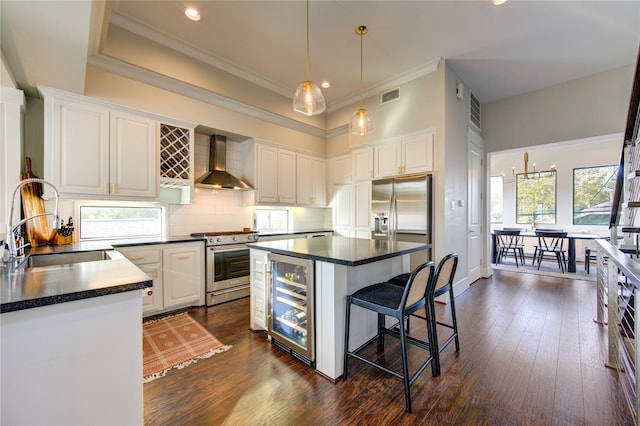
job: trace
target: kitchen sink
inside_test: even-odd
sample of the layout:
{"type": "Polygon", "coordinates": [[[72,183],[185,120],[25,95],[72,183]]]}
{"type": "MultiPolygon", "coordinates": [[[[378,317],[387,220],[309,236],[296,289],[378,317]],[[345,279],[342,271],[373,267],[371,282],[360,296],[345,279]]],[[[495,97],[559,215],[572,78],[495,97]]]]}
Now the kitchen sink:
{"type": "Polygon", "coordinates": [[[112,256],[113,250],[100,250],[98,251],[70,252],[64,253],[58,253],[34,255],[30,255],[26,260],[25,266],[28,268],[57,265],[71,264],[107,260],[111,260],[112,256]]]}

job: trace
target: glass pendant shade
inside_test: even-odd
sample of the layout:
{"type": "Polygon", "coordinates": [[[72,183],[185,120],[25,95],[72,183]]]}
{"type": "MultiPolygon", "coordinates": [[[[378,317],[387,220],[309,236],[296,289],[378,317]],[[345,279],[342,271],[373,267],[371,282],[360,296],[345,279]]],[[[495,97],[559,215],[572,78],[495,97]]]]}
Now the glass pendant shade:
{"type": "Polygon", "coordinates": [[[349,125],[349,129],[350,133],[361,136],[369,134],[375,131],[375,123],[372,117],[368,113],[366,109],[361,108],[352,115],[349,125]]]}
{"type": "Polygon", "coordinates": [[[293,108],[296,112],[310,116],[320,114],[326,110],[326,103],[324,97],[320,88],[311,81],[307,80],[299,85],[294,95],[293,102],[293,108]]]}

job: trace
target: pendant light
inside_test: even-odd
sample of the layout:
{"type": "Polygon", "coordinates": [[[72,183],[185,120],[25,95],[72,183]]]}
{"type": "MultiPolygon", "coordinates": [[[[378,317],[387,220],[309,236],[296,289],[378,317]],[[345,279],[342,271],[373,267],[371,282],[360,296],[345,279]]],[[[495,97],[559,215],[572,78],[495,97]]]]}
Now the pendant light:
{"type": "Polygon", "coordinates": [[[307,21],[307,29],[306,38],[307,42],[306,49],[306,71],[307,79],[299,85],[294,95],[293,102],[293,109],[297,112],[309,116],[320,114],[325,111],[326,105],[325,100],[320,87],[313,83],[310,79],[309,31],[309,1],[307,0],[307,13],[306,17],[307,21]]]}
{"type": "Polygon", "coordinates": [[[360,58],[360,107],[352,116],[349,125],[349,132],[356,135],[366,135],[375,131],[375,123],[373,119],[363,107],[363,37],[368,31],[367,26],[362,25],[355,28],[355,33],[360,36],[360,49],[361,53],[360,58]]]}

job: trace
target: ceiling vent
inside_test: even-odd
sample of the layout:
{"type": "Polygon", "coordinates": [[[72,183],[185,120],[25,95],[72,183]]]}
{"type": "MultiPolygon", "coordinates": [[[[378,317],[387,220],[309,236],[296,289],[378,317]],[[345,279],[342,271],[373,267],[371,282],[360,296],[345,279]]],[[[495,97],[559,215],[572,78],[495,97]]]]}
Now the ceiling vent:
{"type": "Polygon", "coordinates": [[[383,104],[399,99],[400,95],[400,90],[401,89],[398,88],[385,92],[380,95],[381,97],[381,104],[383,104]]]}
{"type": "Polygon", "coordinates": [[[469,112],[470,122],[479,130],[481,130],[481,106],[480,102],[473,92],[470,91],[470,105],[469,112]]]}

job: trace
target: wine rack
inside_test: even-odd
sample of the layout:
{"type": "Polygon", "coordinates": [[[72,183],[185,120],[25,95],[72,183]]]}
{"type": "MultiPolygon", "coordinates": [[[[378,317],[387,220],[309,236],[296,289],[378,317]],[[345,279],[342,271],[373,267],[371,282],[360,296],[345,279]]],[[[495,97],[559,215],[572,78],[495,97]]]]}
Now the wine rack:
{"type": "Polygon", "coordinates": [[[303,357],[303,361],[313,361],[313,261],[277,255],[270,255],[271,265],[271,276],[269,330],[270,335],[283,345],[289,348],[298,358],[303,357]]]}
{"type": "Polygon", "coordinates": [[[160,182],[161,187],[170,188],[176,188],[190,185],[193,180],[192,172],[193,156],[193,147],[191,133],[191,129],[174,126],[162,123],[160,126],[160,182]]]}

